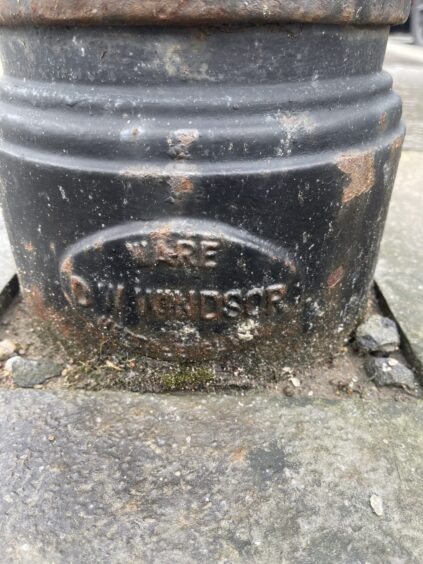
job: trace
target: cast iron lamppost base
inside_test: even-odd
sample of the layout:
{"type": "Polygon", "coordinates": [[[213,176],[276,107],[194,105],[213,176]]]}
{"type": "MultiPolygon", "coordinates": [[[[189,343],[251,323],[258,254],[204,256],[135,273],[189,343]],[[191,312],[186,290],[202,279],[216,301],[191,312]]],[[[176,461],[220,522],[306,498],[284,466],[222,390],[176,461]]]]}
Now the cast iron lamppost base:
{"type": "Polygon", "coordinates": [[[0,170],[5,214],[27,305],[66,341],[82,351],[100,347],[174,361],[194,361],[253,354],[265,359],[326,358],[352,332],[366,305],[404,134],[399,97],[391,91],[391,77],[381,70],[390,26],[408,18],[409,2],[365,0],[277,2],[223,1],[86,2],[22,2],[0,2],[0,53],[4,72],[0,85],[0,170]]]}

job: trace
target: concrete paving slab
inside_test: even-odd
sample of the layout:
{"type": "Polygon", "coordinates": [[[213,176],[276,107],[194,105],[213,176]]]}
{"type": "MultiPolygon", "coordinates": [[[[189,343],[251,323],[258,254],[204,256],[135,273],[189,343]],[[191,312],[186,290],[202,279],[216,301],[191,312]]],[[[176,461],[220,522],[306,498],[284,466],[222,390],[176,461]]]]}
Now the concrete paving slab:
{"type": "Polygon", "coordinates": [[[0,313],[8,306],[12,298],[17,294],[19,287],[16,272],[16,268],[10,245],[8,236],[5,225],[1,208],[0,209],[0,313]]]}
{"type": "Polygon", "coordinates": [[[412,150],[423,150],[423,48],[415,45],[404,43],[403,38],[394,36],[390,40],[388,46],[387,55],[385,61],[385,69],[394,77],[394,89],[403,98],[404,113],[404,117],[407,127],[407,135],[405,141],[405,148],[412,150]]]}
{"type": "Polygon", "coordinates": [[[1,208],[0,209],[0,281],[0,294],[3,289],[10,281],[16,272],[16,268],[12,253],[10,246],[9,240],[6,229],[1,208]]]}
{"type": "Polygon", "coordinates": [[[421,403],[291,401],[267,394],[231,395],[142,395],[115,393],[54,393],[39,391],[4,391],[0,393],[0,534],[3,563],[120,563],[135,562],[168,564],[208,562],[303,563],[418,563],[423,561],[423,412],[421,403]]]}
{"type": "Polygon", "coordinates": [[[423,375],[423,221],[423,157],[421,152],[405,151],[402,156],[381,250],[376,276],[376,281],[390,310],[400,326],[406,341],[409,353],[418,371],[423,375]]]}
{"type": "Polygon", "coordinates": [[[2,209],[0,207],[0,266],[1,264],[0,273],[0,289],[4,288],[5,285],[9,283],[11,279],[16,273],[16,268],[10,245],[8,235],[6,229],[5,222],[4,222],[2,209]]]}

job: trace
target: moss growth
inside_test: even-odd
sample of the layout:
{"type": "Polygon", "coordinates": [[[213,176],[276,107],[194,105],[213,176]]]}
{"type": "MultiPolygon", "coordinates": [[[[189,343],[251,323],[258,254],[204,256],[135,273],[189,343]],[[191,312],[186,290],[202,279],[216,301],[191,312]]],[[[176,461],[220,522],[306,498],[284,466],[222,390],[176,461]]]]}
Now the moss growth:
{"type": "Polygon", "coordinates": [[[188,367],[183,367],[173,372],[165,374],[161,377],[161,384],[168,390],[174,391],[179,390],[204,388],[214,380],[214,374],[210,369],[201,367],[187,366],[188,367]]]}

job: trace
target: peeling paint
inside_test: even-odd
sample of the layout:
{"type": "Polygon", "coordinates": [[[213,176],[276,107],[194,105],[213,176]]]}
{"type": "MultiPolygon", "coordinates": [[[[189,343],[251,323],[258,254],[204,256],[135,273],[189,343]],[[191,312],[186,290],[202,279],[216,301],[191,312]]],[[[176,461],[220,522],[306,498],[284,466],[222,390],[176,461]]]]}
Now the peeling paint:
{"type": "Polygon", "coordinates": [[[379,120],[379,124],[383,132],[385,130],[388,122],[388,114],[385,110],[381,115],[380,119],[379,120]]]}
{"type": "Polygon", "coordinates": [[[277,121],[286,129],[294,133],[298,131],[304,131],[308,133],[313,132],[316,128],[316,124],[312,117],[311,117],[310,113],[303,112],[298,114],[292,114],[279,112],[276,116],[277,121]]]}
{"type": "Polygon", "coordinates": [[[176,131],[175,131],[168,137],[167,142],[169,146],[168,154],[173,158],[182,160],[191,158],[190,147],[199,139],[200,135],[198,129],[181,129],[176,131]]]}
{"type": "Polygon", "coordinates": [[[338,169],[349,177],[343,193],[342,202],[345,204],[370,191],[373,187],[376,181],[375,164],[375,157],[373,153],[370,152],[366,153],[361,153],[342,155],[338,162],[338,169]]]}
{"type": "Polygon", "coordinates": [[[178,200],[180,200],[185,197],[193,193],[194,189],[194,185],[191,179],[184,177],[173,177],[169,179],[169,183],[171,190],[172,195],[178,200]]]}
{"type": "Polygon", "coordinates": [[[258,325],[256,321],[249,319],[238,325],[237,334],[238,338],[242,341],[250,341],[254,340],[255,336],[255,331],[258,325]]]}
{"type": "Polygon", "coordinates": [[[31,254],[34,253],[35,249],[35,248],[32,242],[28,242],[23,245],[25,250],[29,253],[31,254]]]}

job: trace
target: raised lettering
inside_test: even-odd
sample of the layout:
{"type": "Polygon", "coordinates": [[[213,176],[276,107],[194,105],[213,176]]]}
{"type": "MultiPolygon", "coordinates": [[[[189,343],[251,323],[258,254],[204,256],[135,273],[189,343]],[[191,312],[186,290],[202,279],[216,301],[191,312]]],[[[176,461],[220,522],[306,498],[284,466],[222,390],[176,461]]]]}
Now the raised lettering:
{"type": "Polygon", "coordinates": [[[276,284],[266,288],[267,302],[267,315],[271,316],[278,313],[282,310],[282,303],[287,291],[286,286],[282,284],[276,284]]]}
{"type": "Polygon", "coordinates": [[[92,296],[91,289],[87,282],[82,278],[78,276],[72,275],[70,279],[70,285],[73,298],[74,304],[86,308],[92,306],[92,296]]]}
{"type": "MultiPolygon", "coordinates": [[[[95,301],[102,310],[111,314],[112,318],[119,322],[124,322],[126,316],[131,319],[170,319],[181,320],[188,319],[195,322],[200,319],[206,321],[219,321],[223,316],[228,319],[236,319],[240,317],[251,318],[256,318],[262,315],[273,316],[282,311],[287,288],[284,284],[277,284],[262,288],[253,288],[249,290],[235,289],[229,290],[223,293],[216,290],[203,290],[153,289],[136,286],[132,291],[122,283],[112,284],[101,282],[97,284],[97,294],[95,301]]],[[[84,307],[90,307],[94,301],[94,295],[87,283],[81,277],[73,276],[71,279],[72,303],[84,307]]]]}
{"type": "Polygon", "coordinates": [[[258,317],[263,309],[265,293],[264,295],[264,288],[253,288],[246,293],[245,306],[246,315],[249,317],[258,317]]]}
{"type": "Polygon", "coordinates": [[[198,294],[195,290],[189,290],[187,294],[184,295],[181,291],[177,290],[175,292],[175,315],[178,320],[182,318],[187,317],[192,321],[197,321],[199,313],[198,294]]]}
{"type": "Polygon", "coordinates": [[[135,290],[135,304],[136,310],[138,317],[142,318],[146,316],[146,297],[143,293],[141,289],[142,288],[136,287],[135,290]]]}
{"type": "Polygon", "coordinates": [[[212,321],[217,321],[221,318],[222,304],[222,298],[221,294],[217,291],[207,290],[202,290],[200,293],[200,314],[202,320],[212,321]]]}
{"type": "Polygon", "coordinates": [[[113,310],[114,318],[117,320],[122,321],[124,320],[125,298],[125,286],[121,283],[116,286],[114,297],[113,310]]]}
{"type": "Polygon", "coordinates": [[[135,261],[139,266],[144,266],[148,264],[147,247],[147,242],[144,240],[134,242],[128,242],[125,244],[126,248],[130,253],[135,261]]]}
{"type": "Polygon", "coordinates": [[[242,290],[231,290],[227,292],[223,295],[224,306],[223,311],[227,317],[234,319],[240,316],[242,312],[242,306],[241,308],[242,300],[242,290]]]}
{"type": "Polygon", "coordinates": [[[182,266],[197,266],[196,256],[197,252],[197,246],[195,241],[187,239],[179,239],[176,244],[176,252],[178,259],[179,264],[182,266]]]}
{"type": "Polygon", "coordinates": [[[155,246],[155,254],[156,262],[158,263],[162,262],[167,264],[170,266],[175,266],[177,257],[175,250],[168,246],[167,242],[164,240],[158,240],[155,246]]]}
{"type": "Polygon", "coordinates": [[[114,285],[110,283],[108,284],[101,282],[99,282],[97,286],[100,293],[103,297],[103,300],[106,307],[106,312],[112,312],[114,305],[114,285]]]}
{"type": "Polygon", "coordinates": [[[221,244],[218,240],[197,240],[193,238],[182,238],[174,240],[170,237],[151,240],[130,241],[125,243],[125,247],[132,257],[137,266],[144,267],[154,266],[159,263],[164,263],[172,267],[184,267],[215,268],[217,265],[216,257],[221,244]]]}
{"type": "Polygon", "coordinates": [[[216,256],[218,251],[220,247],[220,243],[215,240],[204,240],[200,242],[201,256],[201,265],[205,268],[215,268],[217,265],[216,256]]]}
{"type": "Polygon", "coordinates": [[[166,292],[165,290],[157,290],[150,293],[150,298],[149,300],[150,306],[155,318],[159,319],[163,319],[167,317],[168,303],[166,292]]]}

